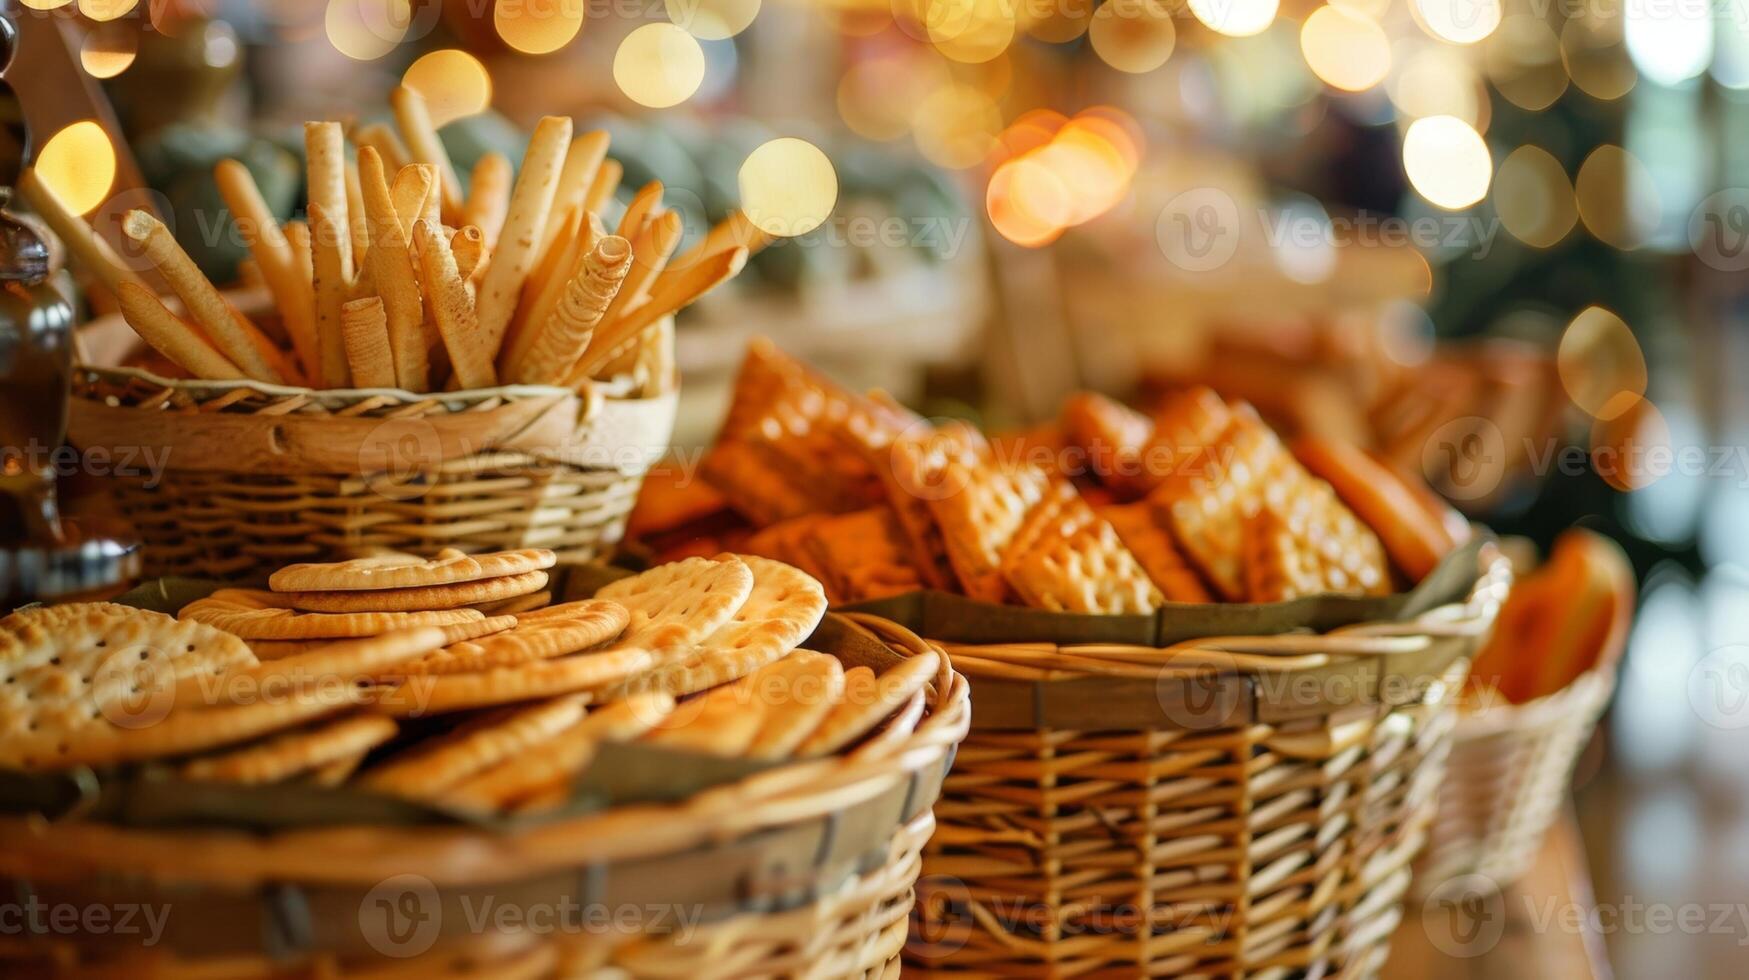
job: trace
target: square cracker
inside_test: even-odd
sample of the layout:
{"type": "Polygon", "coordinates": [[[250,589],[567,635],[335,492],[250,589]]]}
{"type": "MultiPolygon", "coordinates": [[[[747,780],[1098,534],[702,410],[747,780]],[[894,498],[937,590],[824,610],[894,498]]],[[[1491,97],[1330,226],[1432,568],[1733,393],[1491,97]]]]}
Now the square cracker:
{"type": "Polygon", "coordinates": [[[1148,576],[1161,591],[1167,602],[1207,603],[1214,601],[1214,597],[1171,538],[1170,533],[1158,521],[1151,507],[1145,502],[1108,506],[1097,511],[1112,526],[1119,538],[1134,556],[1148,576]]]}
{"type": "Polygon", "coordinates": [[[885,506],[824,519],[812,527],[801,543],[814,565],[826,575],[829,591],[851,602],[878,599],[920,590],[923,586],[921,576],[909,558],[909,548],[895,515],[885,506]]]}
{"type": "Polygon", "coordinates": [[[1381,541],[1343,506],[1324,482],[1310,478],[1306,487],[1291,499],[1268,503],[1246,520],[1244,544],[1247,599],[1254,602],[1273,602],[1320,594],[1381,595],[1390,592],[1390,579],[1381,541]]]}
{"type": "Polygon", "coordinates": [[[943,536],[947,556],[966,596],[1000,604],[1010,592],[1001,571],[1002,554],[1021,526],[1029,510],[1043,498],[1051,480],[1044,471],[1027,466],[1003,467],[981,454],[955,454],[944,458],[932,478],[926,504],[943,536]]]}
{"type": "Polygon", "coordinates": [[[1004,554],[1001,569],[1008,583],[1029,606],[1056,611],[1109,614],[1149,613],[1158,607],[1164,598],[1108,522],[1099,516],[1068,484],[1057,484],[1028,514],[1004,554]]]}
{"type": "Polygon", "coordinates": [[[1066,441],[1084,456],[1085,469],[1097,477],[1101,484],[1127,496],[1145,494],[1147,487],[1141,479],[1141,463],[1144,451],[1154,435],[1155,426],[1151,419],[1107,397],[1093,393],[1083,392],[1071,397],[1062,409],[1061,416],[1066,441]]]}

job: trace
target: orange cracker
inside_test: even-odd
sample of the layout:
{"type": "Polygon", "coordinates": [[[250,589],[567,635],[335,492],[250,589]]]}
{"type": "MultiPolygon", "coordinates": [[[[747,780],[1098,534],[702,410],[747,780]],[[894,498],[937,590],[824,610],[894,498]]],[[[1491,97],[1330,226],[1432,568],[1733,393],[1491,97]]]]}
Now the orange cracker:
{"type": "Polygon", "coordinates": [[[1029,512],[1004,553],[1001,568],[1006,581],[1027,604],[1035,608],[1078,613],[1129,614],[1153,612],[1164,598],[1108,523],[1098,516],[1069,484],[1060,483],[1029,512]]]}
{"type": "Polygon", "coordinates": [[[1215,600],[1193,568],[1189,565],[1165,528],[1158,523],[1152,509],[1144,502],[1109,506],[1099,511],[1169,602],[1209,603],[1215,600]]]}

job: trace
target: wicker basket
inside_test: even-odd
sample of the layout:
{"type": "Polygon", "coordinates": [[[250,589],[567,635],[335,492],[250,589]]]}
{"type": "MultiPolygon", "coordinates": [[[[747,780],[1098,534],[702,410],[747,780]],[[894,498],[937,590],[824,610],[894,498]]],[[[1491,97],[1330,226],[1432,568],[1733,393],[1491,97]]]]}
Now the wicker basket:
{"type": "Polygon", "coordinates": [[[293,561],[329,560],[380,548],[428,555],[445,548],[475,551],[544,546],[569,561],[591,560],[617,543],[646,471],[668,446],[676,404],[674,392],[647,399],[597,386],[581,394],[552,387],[514,387],[423,395],[387,390],[314,390],[241,382],[170,381],[136,369],[82,367],[75,373],[68,436],[112,488],[118,505],[142,537],[147,575],[251,580],[293,561]]]}
{"type": "Polygon", "coordinates": [[[1488,547],[1468,598],[1402,621],[1350,626],[1325,633],[1190,640],[1162,649],[1108,644],[946,645],[977,691],[974,724],[937,806],[938,833],[926,850],[907,972],[958,977],[1369,976],[1380,967],[1433,812],[1460,689],[1476,645],[1488,629],[1510,583],[1510,568],[1488,547]]]}
{"type": "MultiPolygon", "coordinates": [[[[877,740],[844,756],[783,765],[702,791],[677,804],[628,804],[586,815],[505,827],[346,825],[253,833],[196,826],[143,829],[79,818],[0,817],[0,887],[43,908],[162,908],[167,912],[156,944],[120,932],[12,936],[0,944],[0,975],[203,977],[526,977],[701,978],[767,976],[882,978],[896,976],[923,845],[934,827],[931,806],[969,718],[967,684],[944,661],[926,715],[908,739],[884,746],[877,740]]],[[[830,616],[809,643],[848,661],[884,667],[932,648],[902,628],[870,618],[830,616]]]]}

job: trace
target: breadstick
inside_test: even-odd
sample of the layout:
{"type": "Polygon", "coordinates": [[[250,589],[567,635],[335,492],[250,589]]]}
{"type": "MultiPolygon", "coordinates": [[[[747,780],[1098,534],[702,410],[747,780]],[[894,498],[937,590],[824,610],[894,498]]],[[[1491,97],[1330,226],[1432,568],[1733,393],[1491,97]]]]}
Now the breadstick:
{"type": "MultiPolygon", "coordinates": [[[[391,187],[391,196],[396,217],[402,230],[403,242],[410,236],[410,230],[414,222],[423,215],[426,201],[434,179],[434,170],[427,165],[415,164],[399,168],[391,187]]],[[[388,160],[383,156],[382,161],[386,171],[388,160]]]]}
{"type": "Polygon", "coordinates": [[[358,128],[353,135],[353,142],[361,147],[370,146],[376,149],[386,168],[398,172],[412,162],[404,144],[394,130],[382,123],[374,123],[358,128]]]}
{"type": "Polygon", "coordinates": [[[464,281],[469,280],[482,258],[484,250],[484,237],[481,229],[471,225],[456,231],[450,238],[450,246],[457,263],[458,273],[464,281]]]}
{"type": "Polygon", "coordinates": [[[318,347],[319,369],[316,373],[323,388],[345,388],[348,383],[348,371],[341,322],[343,305],[348,299],[348,278],[344,270],[339,244],[346,240],[348,233],[322,205],[313,201],[308,205],[313,273],[314,308],[318,347]]]}
{"type": "Polygon", "coordinates": [[[594,376],[596,370],[611,359],[615,351],[661,319],[691,303],[714,287],[738,274],[747,259],[747,249],[739,247],[708,257],[680,274],[666,286],[658,288],[645,303],[622,318],[595,331],[588,348],[572,377],[580,373],[583,380],[594,376]]]}
{"type": "Polygon", "coordinates": [[[182,300],[191,317],[221,353],[248,376],[257,380],[278,384],[286,382],[286,372],[273,363],[275,349],[266,337],[224,299],[160,221],[142,210],[131,210],[124,218],[123,231],[141,247],[144,254],[182,300]]]}
{"type": "Polygon", "coordinates": [[[631,246],[622,236],[606,236],[585,256],[581,270],[570,281],[561,302],[537,332],[537,339],[526,358],[509,377],[517,384],[558,384],[567,376],[571,367],[588,346],[590,338],[610,303],[621,287],[632,260],[631,246]]]}
{"type": "Polygon", "coordinates": [[[305,126],[308,196],[309,202],[324,209],[338,228],[347,229],[349,234],[336,240],[341,261],[340,274],[349,280],[356,268],[353,261],[347,203],[346,171],[343,132],[338,122],[307,122],[305,126]]]}
{"type": "Polygon", "coordinates": [[[149,345],[195,377],[208,380],[240,380],[245,378],[243,372],[210,345],[192,326],[170,312],[151,291],[139,283],[124,280],[118,283],[117,293],[124,319],[149,345]]]}
{"type": "Polygon", "coordinates": [[[287,236],[268,207],[250,171],[238,161],[226,158],[215,166],[214,176],[220,193],[248,244],[257,266],[273,298],[300,365],[307,376],[316,369],[318,362],[311,287],[287,236]]]}
{"type": "Polygon", "coordinates": [[[572,276],[576,273],[583,257],[591,246],[588,217],[579,206],[566,213],[559,223],[562,227],[546,254],[531,272],[516,312],[506,332],[497,361],[500,375],[512,376],[535,342],[539,330],[559,303],[572,276]]]}
{"type": "Polygon", "coordinates": [[[602,322],[611,323],[646,297],[649,287],[666,266],[682,235],[683,225],[679,212],[670,210],[662,213],[646,224],[637,237],[633,239],[633,263],[620,290],[602,318],[602,322]]]}
{"type": "Polygon", "coordinates": [[[454,256],[448,244],[429,222],[422,220],[414,225],[428,293],[431,297],[434,318],[451,361],[456,381],[462,389],[489,388],[497,384],[489,351],[477,343],[478,320],[454,256]]]}
{"type": "Polygon", "coordinates": [[[351,161],[347,161],[345,168],[348,226],[352,253],[352,264],[349,269],[349,275],[356,279],[360,277],[367,266],[370,241],[369,222],[365,212],[359,174],[356,165],[351,161]]]}
{"type": "Polygon", "coordinates": [[[424,305],[406,238],[380,158],[375,149],[366,146],[359,151],[359,166],[365,210],[368,215],[372,245],[368,253],[370,274],[385,311],[389,347],[392,352],[393,382],[409,392],[426,391],[429,367],[423,330],[424,305]]]}
{"type": "Polygon", "coordinates": [[[342,308],[342,334],[353,385],[362,388],[393,388],[397,383],[395,363],[392,355],[388,322],[383,297],[372,296],[347,302],[342,308]]]}
{"type": "MultiPolygon", "coordinates": [[[[568,148],[553,206],[554,213],[564,213],[573,207],[583,207],[610,145],[610,135],[602,130],[593,130],[575,137],[568,148]]],[[[550,227],[544,230],[542,238],[542,251],[549,249],[557,230],[550,227]]]]}
{"type": "Polygon", "coordinates": [[[750,256],[757,253],[771,241],[771,237],[752,223],[741,209],[736,209],[711,228],[703,239],[685,252],[669,262],[669,269],[676,271],[684,270],[707,257],[737,246],[748,248],[750,256]]]}
{"type": "Polygon", "coordinates": [[[661,208],[664,190],[661,180],[653,180],[638,191],[628,204],[618,227],[618,235],[630,241],[635,239],[648,217],[661,208]]]}
{"type": "Polygon", "coordinates": [[[120,283],[131,283],[149,291],[143,279],[126,265],[115,249],[80,216],[73,213],[50,187],[38,177],[34,169],[25,169],[18,179],[18,189],[86,271],[99,279],[110,292],[118,294],[120,283]]]}
{"type": "Polygon", "coordinates": [[[509,207],[513,170],[509,161],[503,154],[492,152],[484,155],[477,161],[470,177],[469,193],[460,218],[463,225],[472,225],[479,228],[488,247],[495,246],[509,207]]]}
{"type": "Polygon", "coordinates": [[[408,146],[410,159],[434,167],[438,181],[442,216],[457,221],[462,212],[463,202],[458,176],[431,120],[426,102],[417,91],[403,85],[393,89],[390,100],[401,134],[408,146]]]}
{"type": "Polygon", "coordinates": [[[538,123],[530,139],[501,234],[478,289],[477,304],[478,329],[469,340],[478,350],[470,353],[469,360],[494,361],[516,306],[527,274],[538,256],[534,248],[542,239],[571,134],[571,121],[565,117],[547,116],[538,123]]]}
{"type": "MultiPolygon", "coordinates": [[[[309,227],[306,222],[295,220],[286,223],[283,228],[294,259],[294,263],[307,288],[313,284],[313,257],[309,227]]],[[[309,366],[313,375],[317,366],[313,363],[309,366]]]]}
{"type": "Polygon", "coordinates": [[[599,168],[585,198],[585,209],[592,213],[601,213],[609,200],[613,197],[623,176],[623,167],[618,161],[610,159],[603,162],[599,168]]]}

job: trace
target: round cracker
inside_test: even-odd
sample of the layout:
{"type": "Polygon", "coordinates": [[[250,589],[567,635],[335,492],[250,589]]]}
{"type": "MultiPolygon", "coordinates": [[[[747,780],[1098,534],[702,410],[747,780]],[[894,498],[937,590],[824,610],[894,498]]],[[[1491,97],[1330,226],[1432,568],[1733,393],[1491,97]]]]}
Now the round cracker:
{"type": "Polygon", "coordinates": [[[605,741],[626,742],[641,737],[675,709],[674,698],[656,691],[616,701],[589,713],[537,754],[506,760],[455,785],[444,796],[445,804],[478,811],[508,809],[551,787],[568,785],[593,757],[596,746],[605,741]]]}
{"type": "Polygon", "coordinates": [[[596,598],[613,600],[625,606],[634,616],[623,640],[625,645],[660,650],[683,648],[696,644],[729,622],[753,591],[755,576],[748,564],[736,556],[726,555],[713,558],[693,557],[660,566],[640,574],[610,584],[597,592],[596,598]]]}
{"type": "Polygon", "coordinates": [[[826,612],[828,601],[821,583],[798,569],[774,560],[752,556],[737,556],[753,572],[754,584],[747,599],[729,621],[692,649],[684,660],[662,669],[637,684],[684,695],[734,681],[784,657],[810,636],[826,612]]]}
{"type": "Polygon", "coordinates": [[[940,663],[939,655],[932,650],[910,657],[875,678],[860,674],[861,667],[847,671],[843,697],[815,731],[796,748],[796,756],[816,756],[836,752],[863,737],[885,719],[904,706],[936,676],[940,663]]]}
{"type": "Polygon", "coordinates": [[[621,634],[630,620],[630,614],[623,606],[608,600],[585,600],[565,604],[539,616],[516,617],[517,623],[513,629],[474,641],[453,644],[415,661],[399,665],[393,672],[382,676],[404,677],[419,674],[438,674],[487,670],[573,654],[613,640],[621,634]]]}
{"type": "Polygon", "coordinates": [[[749,757],[764,759],[786,759],[818,727],[843,697],[845,673],[842,663],[835,657],[809,650],[797,650],[750,676],[756,695],[769,701],[763,725],[746,752],[749,757]],[[767,691],[768,682],[774,688],[767,691]]]}
{"type": "Polygon", "coordinates": [[[408,612],[306,613],[274,607],[267,598],[273,594],[252,590],[226,589],[190,603],[181,610],[180,618],[207,624],[248,640],[342,639],[372,637],[392,630],[428,626],[443,627],[484,620],[484,614],[470,608],[408,612]]]}
{"type": "Polygon", "coordinates": [[[548,741],[584,718],[584,698],[560,697],[462,728],[448,736],[418,746],[361,774],[357,781],[365,789],[404,797],[433,798],[469,777],[548,741]]]}
{"type": "Polygon", "coordinates": [[[268,582],[274,591],[340,591],[402,589],[443,585],[511,576],[552,567],[556,561],[556,553],[545,549],[525,549],[469,556],[453,549],[445,549],[434,559],[402,554],[375,556],[332,563],[290,565],[273,573],[268,582]]]}
{"type": "Polygon", "coordinates": [[[524,573],[481,580],[429,586],[379,590],[341,591],[276,591],[272,602],[298,610],[326,613],[374,612],[398,612],[451,609],[485,603],[494,603],[542,591],[548,583],[548,573],[539,569],[524,573]]]}
{"type": "Polygon", "coordinates": [[[649,651],[633,647],[617,647],[602,651],[584,653],[512,667],[455,674],[413,676],[370,692],[378,709],[397,717],[415,717],[519,702],[622,685],[629,678],[649,669],[657,661],[649,651]]]}
{"type": "Polygon", "coordinates": [[[314,727],[274,736],[260,743],[227,753],[193,760],[183,766],[180,773],[185,779],[251,784],[280,782],[326,766],[334,762],[356,758],[391,739],[399,729],[393,721],[379,715],[362,714],[336,719],[314,727]]]}
{"type": "MultiPolygon", "coordinates": [[[[464,622],[441,628],[446,646],[503,632],[517,625],[516,617],[508,615],[496,615],[473,621],[464,622]]],[[[315,650],[335,641],[329,640],[258,640],[247,644],[260,661],[278,660],[315,650]]]]}
{"type": "Polygon", "coordinates": [[[489,616],[520,615],[548,607],[553,598],[553,592],[549,590],[543,590],[536,592],[500,601],[480,604],[475,607],[489,616]]]}

